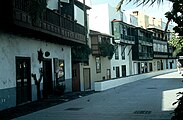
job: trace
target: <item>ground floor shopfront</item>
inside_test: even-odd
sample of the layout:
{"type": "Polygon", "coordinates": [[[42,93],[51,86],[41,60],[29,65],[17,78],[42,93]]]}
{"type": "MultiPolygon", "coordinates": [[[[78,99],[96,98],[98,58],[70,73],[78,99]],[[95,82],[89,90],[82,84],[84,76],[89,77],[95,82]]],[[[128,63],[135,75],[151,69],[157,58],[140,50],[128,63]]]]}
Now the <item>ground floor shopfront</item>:
{"type": "Polygon", "coordinates": [[[152,59],[154,60],[144,61],[133,61],[133,67],[132,71],[133,69],[133,74],[137,74],[146,73],[154,71],[156,71],[168,69],[175,69],[176,67],[176,59],[152,59]]]}
{"type": "Polygon", "coordinates": [[[37,82],[40,78],[40,93],[41,97],[47,97],[52,94],[53,94],[55,86],[58,84],[65,84],[66,92],[72,91],[72,87],[71,52],[71,48],[68,46],[60,45],[31,38],[24,37],[11,34],[7,33],[0,32],[0,54],[1,52],[0,59],[0,66],[1,64],[0,71],[0,110],[16,106],[16,105],[23,104],[27,102],[37,100],[37,82]],[[36,76],[37,77],[33,77],[33,75],[36,76]]]}

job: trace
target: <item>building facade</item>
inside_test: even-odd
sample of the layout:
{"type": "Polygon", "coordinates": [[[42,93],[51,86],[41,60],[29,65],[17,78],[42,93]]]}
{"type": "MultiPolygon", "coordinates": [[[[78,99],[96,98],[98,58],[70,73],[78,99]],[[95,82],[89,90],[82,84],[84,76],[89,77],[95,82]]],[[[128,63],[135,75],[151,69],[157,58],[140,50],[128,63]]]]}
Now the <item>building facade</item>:
{"type": "MultiPolygon", "coordinates": [[[[116,12],[114,7],[111,7],[107,2],[106,4],[94,5],[90,11],[90,22],[89,24],[91,29],[98,31],[102,33],[107,33],[105,34],[113,35],[112,23],[114,23],[111,21],[120,20],[118,21],[123,21],[125,17],[123,13],[124,12],[118,11],[120,12],[116,12]],[[101,11],[103,12],[100,12],[101,11]]],[[[127,76],[131,74],[130,68],[129,68],[131,64],[130,65],[131,61],[131,45],[127,43],[123,42],[119,39],[117,40],[116,38],[114,45],[115,43],[115,49],[116,49],[115,53],[110,61],[111,63],[111,78],[116,78],[124,76],[127,76]]],[[[123,39],[124,41],[124,38],[123,39]]]]}
{"type": "Polygon", "coordinates": [[[19,1],[15,0],[11,0],[5,1],[0,6],[0,15],[5,17],[0,19],[0,55],[0,62],[1,66],[0,70],[2,74],[0,76],[0,110],[12,107],[42,98],[46,98],[55,93],[55,89],[58,86],[64,86],[66,92],[71,92],[73,80],[72,75],[72,66],[74,59],[71,54],[73,46],[78,45],[86,45],[86,40],[85,23],[87,19],[85,19],[86,14],[86,10],[90,9],[82,3],[76,0],[71,0],[67,2],[62,2],[56,0],[50,1],[47,4],[45,0],[39,1],[23,0],[19,1]],[[8,11],[3,10],[2,5],[8,7],[8,11]],[[84,17],[78,18],[76,13],[84,17]],[[42,6],[37,5],[41,4],[42,6]]]}

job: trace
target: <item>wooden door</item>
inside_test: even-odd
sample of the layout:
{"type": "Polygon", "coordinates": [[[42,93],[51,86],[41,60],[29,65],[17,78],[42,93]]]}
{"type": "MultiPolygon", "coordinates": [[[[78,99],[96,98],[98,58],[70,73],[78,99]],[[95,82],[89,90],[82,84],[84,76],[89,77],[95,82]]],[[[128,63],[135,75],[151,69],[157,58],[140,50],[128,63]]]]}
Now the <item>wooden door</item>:
{"type": "Polygon", "coordinates": [[[31,72],[30,67],[30,58],[22,57],[16,57],[16,103],[19,104],[24,103],[28,101],[31,101],[31,75],[30,70],[31,72]]]}
{"type": "Polygon", "coordinates": [[[80,91],[80,70],[79,63],[76,63],[72,65],[72,91],[80,91]]]}
{"type": "Polygon", "coordinates": [[[90,68],[84,68],[83,71],[84,85],[84,90],[90,90],[91,89],[91,85],[90,72],[90,68]]]}

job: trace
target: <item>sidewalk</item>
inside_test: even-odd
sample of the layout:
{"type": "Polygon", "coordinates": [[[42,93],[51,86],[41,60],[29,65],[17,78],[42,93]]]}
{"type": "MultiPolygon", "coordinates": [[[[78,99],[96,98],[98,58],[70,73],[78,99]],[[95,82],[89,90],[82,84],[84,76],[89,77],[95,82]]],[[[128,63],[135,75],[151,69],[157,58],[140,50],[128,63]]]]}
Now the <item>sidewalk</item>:
{"type": "Polygon", "coordinates": [[[182,76],[176,72],[172,72],[174,73],[170,73],[150,78],[145,79],[130,83],[98,93],[88,95],[84,97],[60,104],[23,116],[17,118],[14,120],[73,120],[170,120],[172,115],[171,114],[176,106],[172,106],[172,103],[176,101],[176,93],[183,90],[182,76]]]}
{"type": "Polygon", "coordinates": [[[19,117],[25,115],[41,110],[54,106],[59,104],[73,100],[81,97],[89,95],[95,93],[94,91],[86,91],[84,92],[79,92],[65,93],[64,95],[60,96],[50,96],[50,97],[46,99],[42,99],[38,101],[35,101],[21,105],[11,108],[1,111],[0,112],[0,120],[8,120],[19,117]]]}
{"type": "Polygon", "coordinates": [[[170,112],[171,113],[174,109],[176,107],[171,105],[176,99],[176,93],[183,90],[183,82],[182,84],[183,77],[176,72],[172,72],[167,74],[161,75],[151,78],[145,79],[130,83],[114,88],[102,92],[98,92],[92,91],[82,92],[68,93],[62,96],[53,96],[47,99],[43,99],[39,101],[36,101],[5,110],[0,112],[0,120],[7,120],[11,119],[24,120],[24,119],[29,120],[55,120],[59,119],[66,120],[104,120],[170,120],[171,116],[170,112]]]}

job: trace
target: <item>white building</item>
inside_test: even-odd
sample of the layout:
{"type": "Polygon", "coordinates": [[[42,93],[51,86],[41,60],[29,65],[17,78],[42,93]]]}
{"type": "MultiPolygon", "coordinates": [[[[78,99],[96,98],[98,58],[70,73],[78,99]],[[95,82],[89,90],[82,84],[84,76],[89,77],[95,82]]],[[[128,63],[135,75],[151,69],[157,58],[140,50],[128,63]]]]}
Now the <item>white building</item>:
{"type": "MultiPolygon", "coordinates": [[[[9,11],[5,11],[0,3],[0,15],[4,17],[0,21],[0,62],[1,67],[0,68],[1,75],[0,76],[0,110],[12,107],[32,101],[34,101],[40,98],[46,98],[55,93],[55,89],[60,85],[65,85],[65,92],[73,92],[73,87],[72,68],[74,59],[71,54],[73,49],[72,48],[73,46],[84,45],[86,44],[86,35],[85,31],[84,20],[86,23],[85,15],[86,11],[85,10],[89,8],[80,2],[76,0],[73,5],[73,0],[67,3],[62,3],[62,6],[59,6],[60,1],[57,0],[49,1],[46,10],[42,13],[44,18],[35,18],[35,16],[27,13],[27,7],[30,7],[29,1],[23,0],[19,1],[14,0],[10,1],[4,1],[4,5],[8,7],[9,11]],[[81,18],[78,18],[78,14],[82,16],[81,18]],[[62,7],[62,11],[60,11],[60,7],[62,7]],[[87,7],[84,9],[82,8],[87,7]]],[[[39,7],[36,9],[40,9],[39,7]]]]}
{"type": "MultiPolygon", "coordinates": [[[[119,20],[123,21],[124,16],[123,12],[116,12],[115,8],[110,6],[107,2],[106,4],[95,5],[91,6],[92,8],[89,13],[90,19],[89,18],[90,24],[89,22],[90,29],[98,31],[102,33],[106,33],[107,34],[112,35],[112,24],[111,24],[113,20],[119,20]]],[[[118,77],[127,76],[132,74],[131,69],[129,69],[131,64],[131,60],[130,60],[132,55],[131,52],[131,45],[123,44],[119,41],[116,41],[115,45],[116,51],[116,52],[112,59],[111,60],[111,78],[115,78],[118,77]],[[121,72],[124,71],[126,72],[121,72]]]]}

